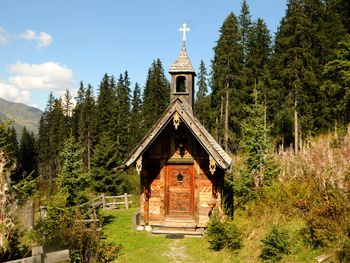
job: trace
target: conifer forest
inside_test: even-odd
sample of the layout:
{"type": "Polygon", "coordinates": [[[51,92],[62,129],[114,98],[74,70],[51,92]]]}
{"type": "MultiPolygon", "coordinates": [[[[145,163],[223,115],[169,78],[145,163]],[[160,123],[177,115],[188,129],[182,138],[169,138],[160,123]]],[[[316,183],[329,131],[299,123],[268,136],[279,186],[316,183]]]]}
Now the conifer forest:
{"type": "MultiPolygon", "coordinates": [[[[253,20],[248,4],[243,0],[239,14],[229,13],[219,29],[219,37],[213,47],[213,57],[209,66],[202,61],[196,66],[196,89],[194,111],[196,117],[233,159],[233,168],[225,176],[223,208],[226,218],[224,224],[222,217],[213,215],[208,227],[207,239],[213,251],[238,251],[249,248],[248,236],[254,240],[249,220],[263,221],[267,231],[257,232],[261,246],[256,260],[275,262],[311,262],[307,255],[317,256],[324,253],[334,262],[350,262],[350,256],[350,166],[349,162],[350,130],[350,0],[288,0],[287,8],[276,33],[272,35],[263,19],[253,20]],[[287,223],[302,220],[301,227],[294,231],[287,223]],[[266,217],[268,213],[278,215],[279,219],[266,217]],[[305,261],[295,255],[305,254],[305,261]]],[[[0,262],[25,256],[32,243],[41,244],[48,248],[70,248],[71,262],[111,262],[123,248],[123,244],[117,245],[103,240],[103,234],[99,227],[79,223],[91,212],[86,204],[94,197],[102,193],[112,195],[130,193],[137,196],[139,192],[139,177],[133,169],[123,171],[120,166],[170,104],[170,85],[167,72],[160,59],[156,58],[151,63],[143,86],[129,78],[130,68],[115,75],[104,74],[98,87],[93,87],[82,79],[74,104],[69,90],[59,99],[50,94],[39,124],[39,133],[35,135],[24,128],[19,141],[10,123],[2,122],[0,126],[0,177],[0,190],[7,194],[0,201],[2,221],[8,218],[13,224],[1,224],[0,262]],[[36,220],[30,234],[16,226],[16,213],[11,213],[14,202],[47,207],[47,218],[36,220]]],[[[255,262],[242,252],[237,252],[242,262],[255,262]]]]}

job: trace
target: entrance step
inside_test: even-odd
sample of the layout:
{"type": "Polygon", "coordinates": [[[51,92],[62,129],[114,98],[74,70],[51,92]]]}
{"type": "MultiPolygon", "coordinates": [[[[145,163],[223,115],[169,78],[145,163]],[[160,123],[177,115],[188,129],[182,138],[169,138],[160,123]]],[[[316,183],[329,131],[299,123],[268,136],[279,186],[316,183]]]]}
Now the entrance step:
{"type": "Polygon", "coordinates": [[[199,228],[195,230],[192,230],[176,229],[175,228],[171,229],[170,228],[166,229],[162,228],[156,229],[157,228],[151,230],[152,235],[153,234],[157,234],[174,235],[192,236],[196,236],[199,237],[203,236],[204,229],[203,228],[199,228]]]}

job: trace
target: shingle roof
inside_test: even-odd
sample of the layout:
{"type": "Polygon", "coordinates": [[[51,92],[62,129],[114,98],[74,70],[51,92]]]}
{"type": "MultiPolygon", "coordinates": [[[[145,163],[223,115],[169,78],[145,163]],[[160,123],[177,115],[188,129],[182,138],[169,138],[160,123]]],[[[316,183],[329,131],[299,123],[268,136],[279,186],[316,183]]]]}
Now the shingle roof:
{"type": "Polygon", "coordinates": [[[171,66],[169,70],[169,73],[187,72],[193,73],[191,72],[195,73],[195,71],[193,68],[187,53],[186,48],[184,43],[183,45],[180,54],[176,60],[171,66]]]}
{"type": "Polygon", "coordinates": [[[189,129],[197,140],[211,157],[216,161],[217,165],[223,169],[227,169],[231,166],[232,160],[230,157],[215,140],[209,133],[193,115],[189,104],[184,100],[183,102],[179,97],[170,104],[164,113],[160,118],[149,131],[145,137],[141,141],[124,163],[125,166],[129,167],[139,158],[158,136],[167,124],[172,118],[176,112],[179,114],[181,119],[189,129]]]}

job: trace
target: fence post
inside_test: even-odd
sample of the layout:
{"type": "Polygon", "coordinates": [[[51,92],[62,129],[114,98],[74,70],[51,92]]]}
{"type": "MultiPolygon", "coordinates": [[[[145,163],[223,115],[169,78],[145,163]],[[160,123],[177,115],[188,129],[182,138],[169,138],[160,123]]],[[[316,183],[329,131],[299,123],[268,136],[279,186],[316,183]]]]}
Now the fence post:
{"type": "MultiPolygon", "coordinates": [[[[36,258],[40,258],[40,262],[44,262],[43,251],[43,247],[41,246],[35,246],[37,247],[33,247],[32,250],[32,257],[33,257],[37,259],[33,259],[36,260],[38,259],[36,258]]],[[[33,261],[36,262],[38,261],[33,261]]]]}
{"type": "Polygon", "coordinates": [[[104,192],[103,194],[101,194],[102,201],[103,209],[106,209],[106,200],[104,192]]]}
{"type": "Polygon", "coordinates": [[[124,193],[125,204],[125,208],[128,209],[129,209],[128,195],[127,193],[124,193]]]}

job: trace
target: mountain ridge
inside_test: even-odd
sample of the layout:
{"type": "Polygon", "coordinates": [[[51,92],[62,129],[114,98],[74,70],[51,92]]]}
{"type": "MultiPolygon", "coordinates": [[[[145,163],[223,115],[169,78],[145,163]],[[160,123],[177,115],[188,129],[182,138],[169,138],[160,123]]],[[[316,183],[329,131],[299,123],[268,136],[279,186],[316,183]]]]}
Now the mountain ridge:
{"type": "Polygon", "coordinates": [[[0,97],[0,119],[5,120],[13,120],[13,124],[12,124],[16,131],[19,137],[21,133],[24,126],[27,130],[36,134],[38,133],[39,123],[41,116],[43,112],[41,110],[25,104],[23,103],[11,102],[4,99],[0,97]]]}

